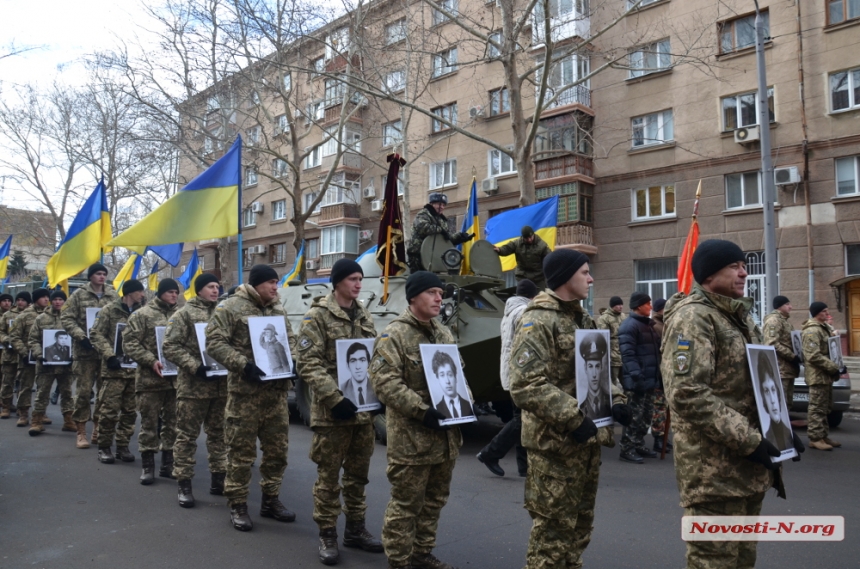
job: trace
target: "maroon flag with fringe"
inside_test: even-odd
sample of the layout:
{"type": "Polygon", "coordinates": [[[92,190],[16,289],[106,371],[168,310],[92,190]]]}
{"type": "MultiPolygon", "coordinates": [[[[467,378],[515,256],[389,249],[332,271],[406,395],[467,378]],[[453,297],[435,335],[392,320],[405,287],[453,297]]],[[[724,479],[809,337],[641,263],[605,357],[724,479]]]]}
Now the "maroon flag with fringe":
{"type": "Polygon", "coordinates": [[[379,227],[376,260],[382,270],[383,278],[385,276],[383,298],[387,298],[387,278],[404,274],[407,269],[402,219],[397,191],[399,169],[407,163],[399,154],[392,154],[387,157],[389,164],[388,175],[384,191],[382,216],[379,227]]]}

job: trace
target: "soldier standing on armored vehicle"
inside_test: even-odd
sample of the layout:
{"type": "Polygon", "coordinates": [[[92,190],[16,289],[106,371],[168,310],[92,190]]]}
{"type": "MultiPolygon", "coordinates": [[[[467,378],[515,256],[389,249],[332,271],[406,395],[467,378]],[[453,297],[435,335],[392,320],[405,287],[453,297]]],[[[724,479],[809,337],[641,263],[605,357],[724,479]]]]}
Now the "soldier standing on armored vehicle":
{"type": "Polygon", "coordinates": [[[0,323],[0,340],[6,344],[0,359],[2,363],[2,386],[0,386],[0,403],[2,403],[2,412],[0,412],[0,418],[7,419],[15,408],[12,403],[14,385],[18,372],[18,355],[9,339],[10,325],[32,302],[32,298],[28,290],[17,293],[15,300],[16,305],[3,315],[3,319],[0,323]]]}
{"type": "Polygon", "coordinates": [[[430,194],[428,203],[418,213],[413,223],[411,237],[407,248],[408,262],[411,273],[426,269],[422,265],[420,257],[422,242],[428,236],[439,234],[454,245],[458,245],[467,241],[474,237],[474,234],[459,232],[450,235],[447,218],[442,213],[447,205],[448,199],[446,194],[435,192],[430,194]]]}
{"type": "Polygon", "coordinates": [[[540,292],[546,288],[546,281],[543,271],[543,262],[545,258],[551,251],[548,245],[534,231],[530,226],[522,226],[521,231],[521,237],[507,243],[500,247],[493,247],[499,256],[515,255],[516,263],[515,277],[517,281],[527,279],[532,281],[540,292]]]}

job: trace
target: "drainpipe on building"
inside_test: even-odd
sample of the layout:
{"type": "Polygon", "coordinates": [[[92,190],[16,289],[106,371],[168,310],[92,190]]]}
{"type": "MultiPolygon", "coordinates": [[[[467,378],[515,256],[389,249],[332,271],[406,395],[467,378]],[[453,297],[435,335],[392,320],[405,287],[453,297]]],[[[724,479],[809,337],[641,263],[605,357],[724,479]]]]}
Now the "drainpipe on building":
{"type": "Polygon", "coordinates": [[[798,67],[799,93],[801,116],[801,122],[803,134],[802,148],[803,160],[803,174],[802,181],[804,193],[806,222],[808,281],[808,302],[810,306],[815,300],[814,261],[813,252],[811,208],[809,186],[809,164],[808,131],[805,103],[805,82],[803,62],[802,47],[801,0],[795,0],[796,12],[797,57],[798,67]]]}

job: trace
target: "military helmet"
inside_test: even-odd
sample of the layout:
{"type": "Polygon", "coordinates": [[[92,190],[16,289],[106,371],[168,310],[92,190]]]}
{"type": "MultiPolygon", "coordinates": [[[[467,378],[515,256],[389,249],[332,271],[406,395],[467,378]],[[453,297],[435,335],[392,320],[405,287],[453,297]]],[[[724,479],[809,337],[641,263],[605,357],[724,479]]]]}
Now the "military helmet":
{"type": "Polygon", "coordinates": [[[585,336],[581,342],[579,348],[580,353],[584,360],[593,360],[602,361],[607,352],[607,345],[604,335],[599,333],[592,333],[585,336]]]}
{"type": "Polygon", "coordinates": [[[440,202],[445,205],[449,204],[447,196],[443,193],[438,192],[434,192],[429,195],[429,199],[428,203],[432,204],[435,203],[440,202]]]}

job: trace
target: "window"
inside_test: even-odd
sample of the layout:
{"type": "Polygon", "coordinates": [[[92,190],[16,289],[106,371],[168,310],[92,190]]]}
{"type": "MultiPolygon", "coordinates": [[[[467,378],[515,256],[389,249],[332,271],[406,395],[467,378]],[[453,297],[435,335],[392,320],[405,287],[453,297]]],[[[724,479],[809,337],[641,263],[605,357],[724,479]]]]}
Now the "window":
{"type": "Polygon", "coordinates": [[[659,144],[673,140],[673,114],[672,109],[631,119],[632,131],[632,147],[636,148],[655,144],[659,144]]]}
{"type": "Polygon", "coordinates": [[[341,104],[344,100],[347,90],[347,85],[339,79],[325,79],[325,98],[324,107],[330,107],[341,104]]]}
{"type": "MultiPolygon", "coordinates": [[[[431,109],[433,114],[445,120],[454,125],[457,125],[457,104],[455,103],[431,109]]],[[[435,133],[450,129],[449,124],[445,123],[440,120],[432,119],[431,132],[435,133]]]]}
{"type": "MultiPolygon", "coordinates": [[[[557,41],[576,36],[585,37],[589,36],[588,27],[590,10],[589,5],[589,0],[549,0],[549,15],[552,40],[557,41]]],[[[544,13],[544,2],[538,2],[533,10],[532,39],[535,45],[544,43],[545,22],[548,16],[544,13]]]]}
{"type": "Polygon", "coordinates": [[[860,0],[827,0],[828,6],[828,23],[832,25],[840,23],[844,21],[860,17],[860,0]]]}
{"type": "MultiPolygon", "coordinates": [[[[728,97],[722,98],[723,123],[723,131],[731,131],[741,127],[751,126],[759,124],[758,117],[757,92],[753,92],[745,93],[728,97]]],[[[769,122],[775,122],[773,95],[773,88],[769,87],[767,93],[768,98],[769,122]]]]}
{"type": "Polygon", "coordinates": [[[311,61],[311,67],[312,71],[311,74],[311,78],[317,77],[325,71],[325,57],[320,57],[311,61]]]}
{"type": "MultiPolygon", "coordinates": [[[[397,187],[397,196],[404,196],[404,185],[403,176],[402,172],[398,174],[397,187]]],[[[383,175],[381,177],[383,192],[386,186],[388,175],[383,175]]]]}
{"type": "Polygon", "coordinates": [[[860,68],[836,73],[830,75],[830,86],[832,111],[836,111],[853,108],[860,107],[860,68]]]}
{"type": "Polygon", "coordinates": [[[654,186],[646,188],[633,189],[633,220],[641,220],[668,217],[675,217],[675,190],[673,185],[666,185],[662,186],[654,186]]]}
{"type": "MultiPolygon", "coordinates": [[[[360,132],[344,128],[341,138],[346,150],[350,150],[354,152],[361,152],[361,141],[362,135],[360,132]]],[[[326,131],[330,136],[322,146],[322,157],[334,155],[338,152],[338,135],[336,126],[326,131]]]]}
{"type": "Polygon", "coordinates": [[[246,169],[246,178],[245,185],[246,187],[258,185],[258,174],[255,168],[250,167],[246,169]]]}
{"type": "Polygon", "coordinates": [[[207,135],[204,139],[204,145],[203,149],[204,155],[210,155],[214,150],[214,142],[212,138],[207,135]]]}
{"type": "Polygon", "coordinates": [[[248,143],[256,145],[260,143],[261,133],[261,129],[259,125],[252,127],[247,131],[248,143]]]}
{"type": "Polygon", "coordinates": [[[221,108],[218,98],[216,96],[212,96],[207,99],[207,113],[217,111],[221,108]]]}
{"type": "Polygon", "coordinates": [[[286,219],[287,215],[286,208],[286,199],[283,199],[272,202],[272,220],[277,221],[286,219]]]}
{"type": "Polygon", "coordinates": [[[627,9],[631,9],[636,6],[637,2],[639,3],[637,8],[641,8],[647,5],[655,3],[662,0],[627,0],[627,9]]]}
{"type": "Polygon", "coordinates": [[[270,263],[277,264],[286,262],[286,251],[287,247],[286,243],[281,243],[270,246],[270,263]]]}
{"type": "Polygon", "coordinates": [[[275,134],[284,134],[289,132],[290,128],[289,122],[286,114],[282,114],[275,117],[275,134]]]}
{"type": "Polygon", "coordinates": [[[556,195],[560,196],[558,208],[558,223],[573,222],[593,223],[593,186],[582,183],[573,182],[563,184],[536,189],[536,199],[539,201],[547,199],[556,195]]]}
{"type": "Polygon", "coordinates": [[[321,159],[321,150],[320,145],[312,149],[307,149],[308,154],[305,159],[305,169],[316,167],[320,165],[321,159]]]}
{"type": "MultiPolygon", "coordinates": [[[[458,15],[458,0],[438,0],[437,4],[451,15],[456,16],[458,15]]],[[[432,25],[438,25],[446,22],[450,19],[446,15],[439,11],[432,9],[432,25]]]]}
{"type": "MultiPolygon", "coordinates": [[[[311,206],[315,199],[319,196],[319,192],[312,192],[308,191],[303,194],[303,210],[306,214],[309,211],[311,206]]],[[[321,205],[317,204],[312,213],[316,214],[320,212],[321,205]]]]}
{"type": "Polygon", "coordinates": [[[435,78],[451,73],[457,70],[457,61],[458,55],[456,47],[433,55],[433,62],[432,77],[435,78]]]}
{"type": "Polygon", "coordinates": [[[358,239],[359,227],[350,225],[342,225],[323,228],[321,236],[322,255],[341,253],[348,254],[358,254],[358,239]]]}
{"type": "Polygon", "coordinates": [[[344,203],[357,204],[361,194],[360,187],[360,177],[356,175],[348,175],[341,171],[333,176],[327,189],[321,205],[326,206],[335,205],[344,203]]]}
{"type": "Polygon", "coordinates": [[[291,74],[289,72],[284,74],[282,81],[282,85],[285,92],[290,92],[292,88],[291,74]]]}
{"type": "Polygon", "coordinates": [[[402,122],[399,120],[383,125],[382,130],[382,147],[388,147],[393,146],[402,142],[402,122]]]}
{"type": "Polygon", "coordinates": [[[259,106],[261,101],[260,102],[260,98],[259,94],[255,91],[251,91],[249,98],[249,107],[259,106]]]}
{"type": "Polygon", "coordinates": [[[846,245],[846,275],[855,275],[860,274],[860,245],[856,244],[846,245]]]}
{"type": "Polygon", "coordinates": [[[318,237],[313,239],[307,239],[305,242],[305,250],[307,259],[315,259],[319,258],[319,247],[320,243],[318,237]]]}
{"type": "Polygon", "coordinates": [[[488,165],[489,177],[495,177],[508,174],[516,173],[517,171],[516,164],[511,156],[496,149],[489,150],[488,165]]]}
{"type": "Polygon", "coordinates": [[[343,27],[334,31],[329,35],[326,50],[325,59],[328,60],[332,59],[339,54],[346,53],[349,48],[349,42],[350,32],[349,27],[343,27]]]}
{"type": "Polygon", "coordinates": [[[385,27],[385,41],[386,45],[390,45],[405,39],[407,30],[406,19],[404,18],[388,24],[385,27]]]}
{"type": "MultiPolygon", "coordinates": [[[[500,49],[491,43],[488,42],[487,47],[487,57],[491,59],[500,57],[501,53],[500,49]]],[[[491,40],[500,46],[503,44],[502,32],[498,31],[500,32],[495,32],[489,35],[490,40],[491,40]]]]}
{"type": "Polygon", "coordinates": [[[272,160],[273,168],[273,176],[277,178],[284,177],[288,172],[288,165],[285,160],[276,158],[272,160]]]}
{"type": "Polygon", "coordinates": [[[384,87],[387,92],[394,93],[404,90],[406,86],[406,75],[404,70],[397,70],[386,74],[384,87]]]}
{"type": "MultiPolygon", "coordinates": [[[[590,107],[590,90],[588,81],[573,85],[590,74],[590,61],[588,57],[572,55],[553,62],[547,82],[547,90],[545,98],[545,105],[547,109],[577,103],[590,107]]],[[[538,86],[541,79],[539,69],[537,78],[538,86]]]]}
{"type": "Polygon", "coordinates": [[[504,87],[490,92],[490,117],[504,113],[510,112],[510,103],[508,88],[504,87]]]}
{"type": "Polygon", "coordinates": [[[677,258],[664,258],[660,259],[640,260],[635,261],[635,290],[647,294],[653,299],[667,299],[677,292],[677,258]]]}
{"type": "Polygon", "coordinates": [[[634,78],[641,77],[648,74],[669,69],[671,65],[670,41],[668,38],[648,45],[643,46],[629,54],[629,78],[634,78]]]}
{"type": "MultiPolygon", "coordinates": [[[[755,14],[745,16],[719,23],[720,45],[720,53],[725,54],[744,49],[755,45],[756,40],[755,27],[755,14]]],[[[767,11],[760,11],[762,19],[764,34],[764,38],[769,38],[769,15],[767,11]]]]}
{"type": "Polygon", "coordinates": [[[308,104],[306,108],[306,116],[310,122],[310,120],[316,121],[324,119],[325,110],[324,101],[317,101],[308,104]]]}
{"type": "Polygon", "coordinates": [[[748,172],[744,173],[725,175],[726,187],[727,209],[741,208],[755,206],[762,204],[760,185],[760,176],[759,172],[748,172]]]}
{"type": "Polygon", "coordinates": [[[837,196],[851,195],[860,193],[860,186],[858,183],[860,168],[860,156],[842,158],[835,160],[836,168],[837,196]]]}
{"type": "Polygon", "coordinates": [[[256,226],[256,220],[257,214],[249,207],[243,210],[243,226],[247,227],[256,226]]]}
{"type": "MultiPolygon", "coordinates": [[[[557,154],[569,152],[581,154],[590,154],[591,150],[590,139],[591,117],[577,113],[568,113],[540,121],[535,140],[535,155],[542,153],[557,154]]],[[[540,159],[545,157],[535,156],[540,159]]]]}
{"type": "Polygon", "coordinates": [[[430,171],[430,189],[436,189],[455,184],[457,183],[457,174],[456,169],[457,163],[456,158],[444,161],[438,162],[431,164],[430,171]]]}

